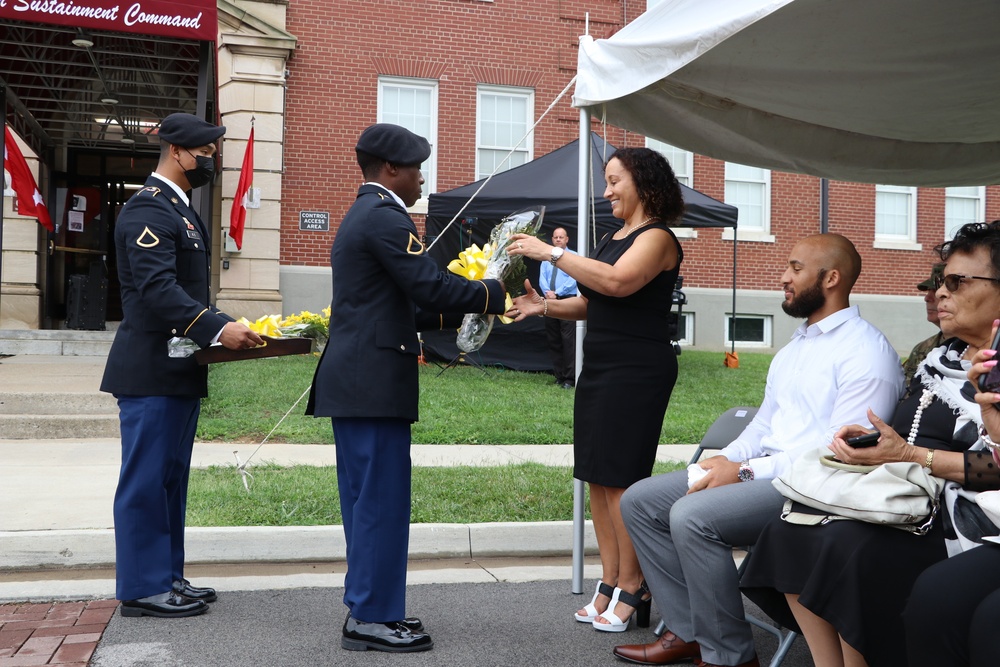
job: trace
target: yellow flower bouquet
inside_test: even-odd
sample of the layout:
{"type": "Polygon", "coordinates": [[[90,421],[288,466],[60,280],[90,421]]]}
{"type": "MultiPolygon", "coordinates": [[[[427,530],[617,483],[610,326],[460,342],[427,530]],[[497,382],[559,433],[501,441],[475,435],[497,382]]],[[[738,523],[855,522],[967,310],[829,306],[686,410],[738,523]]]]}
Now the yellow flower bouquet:
{"type": "Polygon", "coordinates": [[[283,318],[279,315],[269,315],[258,318],[254,323],[242,317],[238,320],[260,335],[265,335],[272,338],[287,337],[307,338],[316,339],[317,350],[322,350],[328,340],[329,332],[330,307],[325,307],[319,315],[306,310],[283,318]]]}
{"type": "MultiPolygon", "coordinates": [[[[258,334],[273,339],[315,339],[315,350],[321,351],[328,341],[329,329],[330,307],[326,307],[320,315],[305,311],[283,318],[279,315],[268,315],[260,317],[254,323],[242,317],[237,321],[245,325],[258,334]]],[[[220,344],[216,343],[204,349],[187,337],[173,337],[168,342],[168,356],[172,358],[186,358],[194,355],[199,364],[233,360],[232,355],[227,356],[220,344]]],[[[291,346],[279,346],[286,349],[263,351],[267,345],[266,341],[262,347],[242,351],[242,358],[249,358],[307,353],[308,349],[299,345],[291,346]]]]}
{"type": "MultiPolygon", "coordinates": [[[[537,235],[540,229],[545,208],[527,209],[507,215],[491,232],[489,242],[481,248],[474,244],[460,253],[458,258],[449,263],[448,270],[471,280],[493,278],[502,280],[507,291],[507,306],[510,307],[512,295],[517,295],[522,291],[526,268],[521,255],[509,256],[506,251],[513,235],[520,233],[537,235]]],[[[458,348],[467,353],[479,350],[488,338],[494,322],[494,315],[467,314],[459,330],[456,342],[458,348]]],[[[501,322],[509,323],[509,319],[501,316],[501,322]]]]}

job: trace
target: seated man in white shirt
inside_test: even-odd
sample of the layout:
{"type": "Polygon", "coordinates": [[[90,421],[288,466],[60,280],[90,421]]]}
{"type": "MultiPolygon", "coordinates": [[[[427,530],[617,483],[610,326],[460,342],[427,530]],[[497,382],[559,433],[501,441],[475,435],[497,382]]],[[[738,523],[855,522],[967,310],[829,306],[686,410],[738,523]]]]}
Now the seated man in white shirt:
{"type": "Polygon", "coordinates": [[[706,667],[758,667],[751,629],[746,620],[731,548],[755,543],[765,523],[780,513],[784,499],[771,484],[803,451],[828,444],[839,427],[850,423],[866,424],[869,406],[878,414],[892,414],[904,385],[898,355],[880,331],[860,317],[858,309],[849,305],[849,294],[861,271],[861,258],[848,238],[831,233],[807,237],[793,247],[782,281],[785,299],[782,308],[789,316],[806,319],[772,361],[768,374],[764,399],[756,416],[737,439],[701,465],[708,473],[689,488],[687,470],[641,480],[628,489],[621,499],[622,516],[636,549],[645,579],[668,630],[651,644],[619,646],[614,649],[616,657],[638,664],[670,664],[679,660],[700,659],[706,667]]]}

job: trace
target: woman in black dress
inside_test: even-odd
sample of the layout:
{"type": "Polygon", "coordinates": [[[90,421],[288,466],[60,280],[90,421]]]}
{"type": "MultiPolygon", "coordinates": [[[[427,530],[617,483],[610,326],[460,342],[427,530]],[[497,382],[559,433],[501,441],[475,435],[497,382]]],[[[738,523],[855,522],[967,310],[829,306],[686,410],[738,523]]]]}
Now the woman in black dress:
{"type": "Polygon", "coordinates": [[[577,620],[605,631],[624,631],[636,609],[640,610],[640,625],[648,624],[649,599],[645,599],[639,563],[621,517],[619,501],[627,486],[651,475],[665,411],[677,376],[677,360],[669,335],[668,315],[683,253],[669,226],[677,224],[683,212],[683,198],[672,168],[661,154],[646,148],[628,148],[615,151],[604,168],[607,186],[604,196],[611,201],[613,215],[624,222],[621,229],[602,238],[589,258],[563,253],[533,236],[515,235],[507,253],[551,262],[577,280],[582,295],[562,300],[544,300],[526,281],[527,294],[516,299],[508,315],[520,320],[531,315],[588,321],[583,364],[577,384],[574,411],[574,476],[589,483],[592,518],[602,562],[602,576],[592,601],[574,615],[577,620]]]}

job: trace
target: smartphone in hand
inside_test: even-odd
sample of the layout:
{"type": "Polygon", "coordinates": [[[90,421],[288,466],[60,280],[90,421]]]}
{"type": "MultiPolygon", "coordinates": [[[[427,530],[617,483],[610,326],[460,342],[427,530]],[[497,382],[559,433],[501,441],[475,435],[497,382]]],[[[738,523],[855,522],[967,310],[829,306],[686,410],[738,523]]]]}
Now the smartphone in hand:
{"type": "Polygon", "coordinates": [[[865,448],[875,446],[879,439],[881,434],[877,431],[875,432],[849,438],[844,441],[849,445],[855,448],[865,448]]]}
{"type": "MultiPolygon", "coordinates": [[[[980,392],[987,392],[1000,393],[1000,364],[990,369],[988,373],[979,376],[978,381],[978,387],[980,392]]],[[[989,349],[997,350],[1000,349],[1000,329],[994,338],[989,349]]],[[[993,407],[998,407],[995,403],[993,407]]]]}

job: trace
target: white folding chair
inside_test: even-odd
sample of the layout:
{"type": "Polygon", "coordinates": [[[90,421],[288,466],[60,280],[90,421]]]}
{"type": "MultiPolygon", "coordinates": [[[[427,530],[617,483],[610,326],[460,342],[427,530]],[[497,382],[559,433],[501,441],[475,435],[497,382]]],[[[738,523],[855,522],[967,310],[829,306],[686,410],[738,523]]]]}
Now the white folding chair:
{"type": "MultiPolygon", "coordinates": [[[[737,438],[756,415],[758,408],[741,406],[729,409],[714,421],[703,437],[689,464],[697,463],[706,450],[720,450],[737,438]]],[[[796,632],[770,624],[747,613],[745,617],[748,622],[777,637],[778,645],[768,667],[779,667],[797,636],[796,632]]],[[[751,546],[741,547],[746,553],[738,569],[738,576],[741,578],[748,564],[752,550],[751,546]]],[[[665,622],[661,620],[654,632],[659,637],[666,629],[665,622]]]]}

